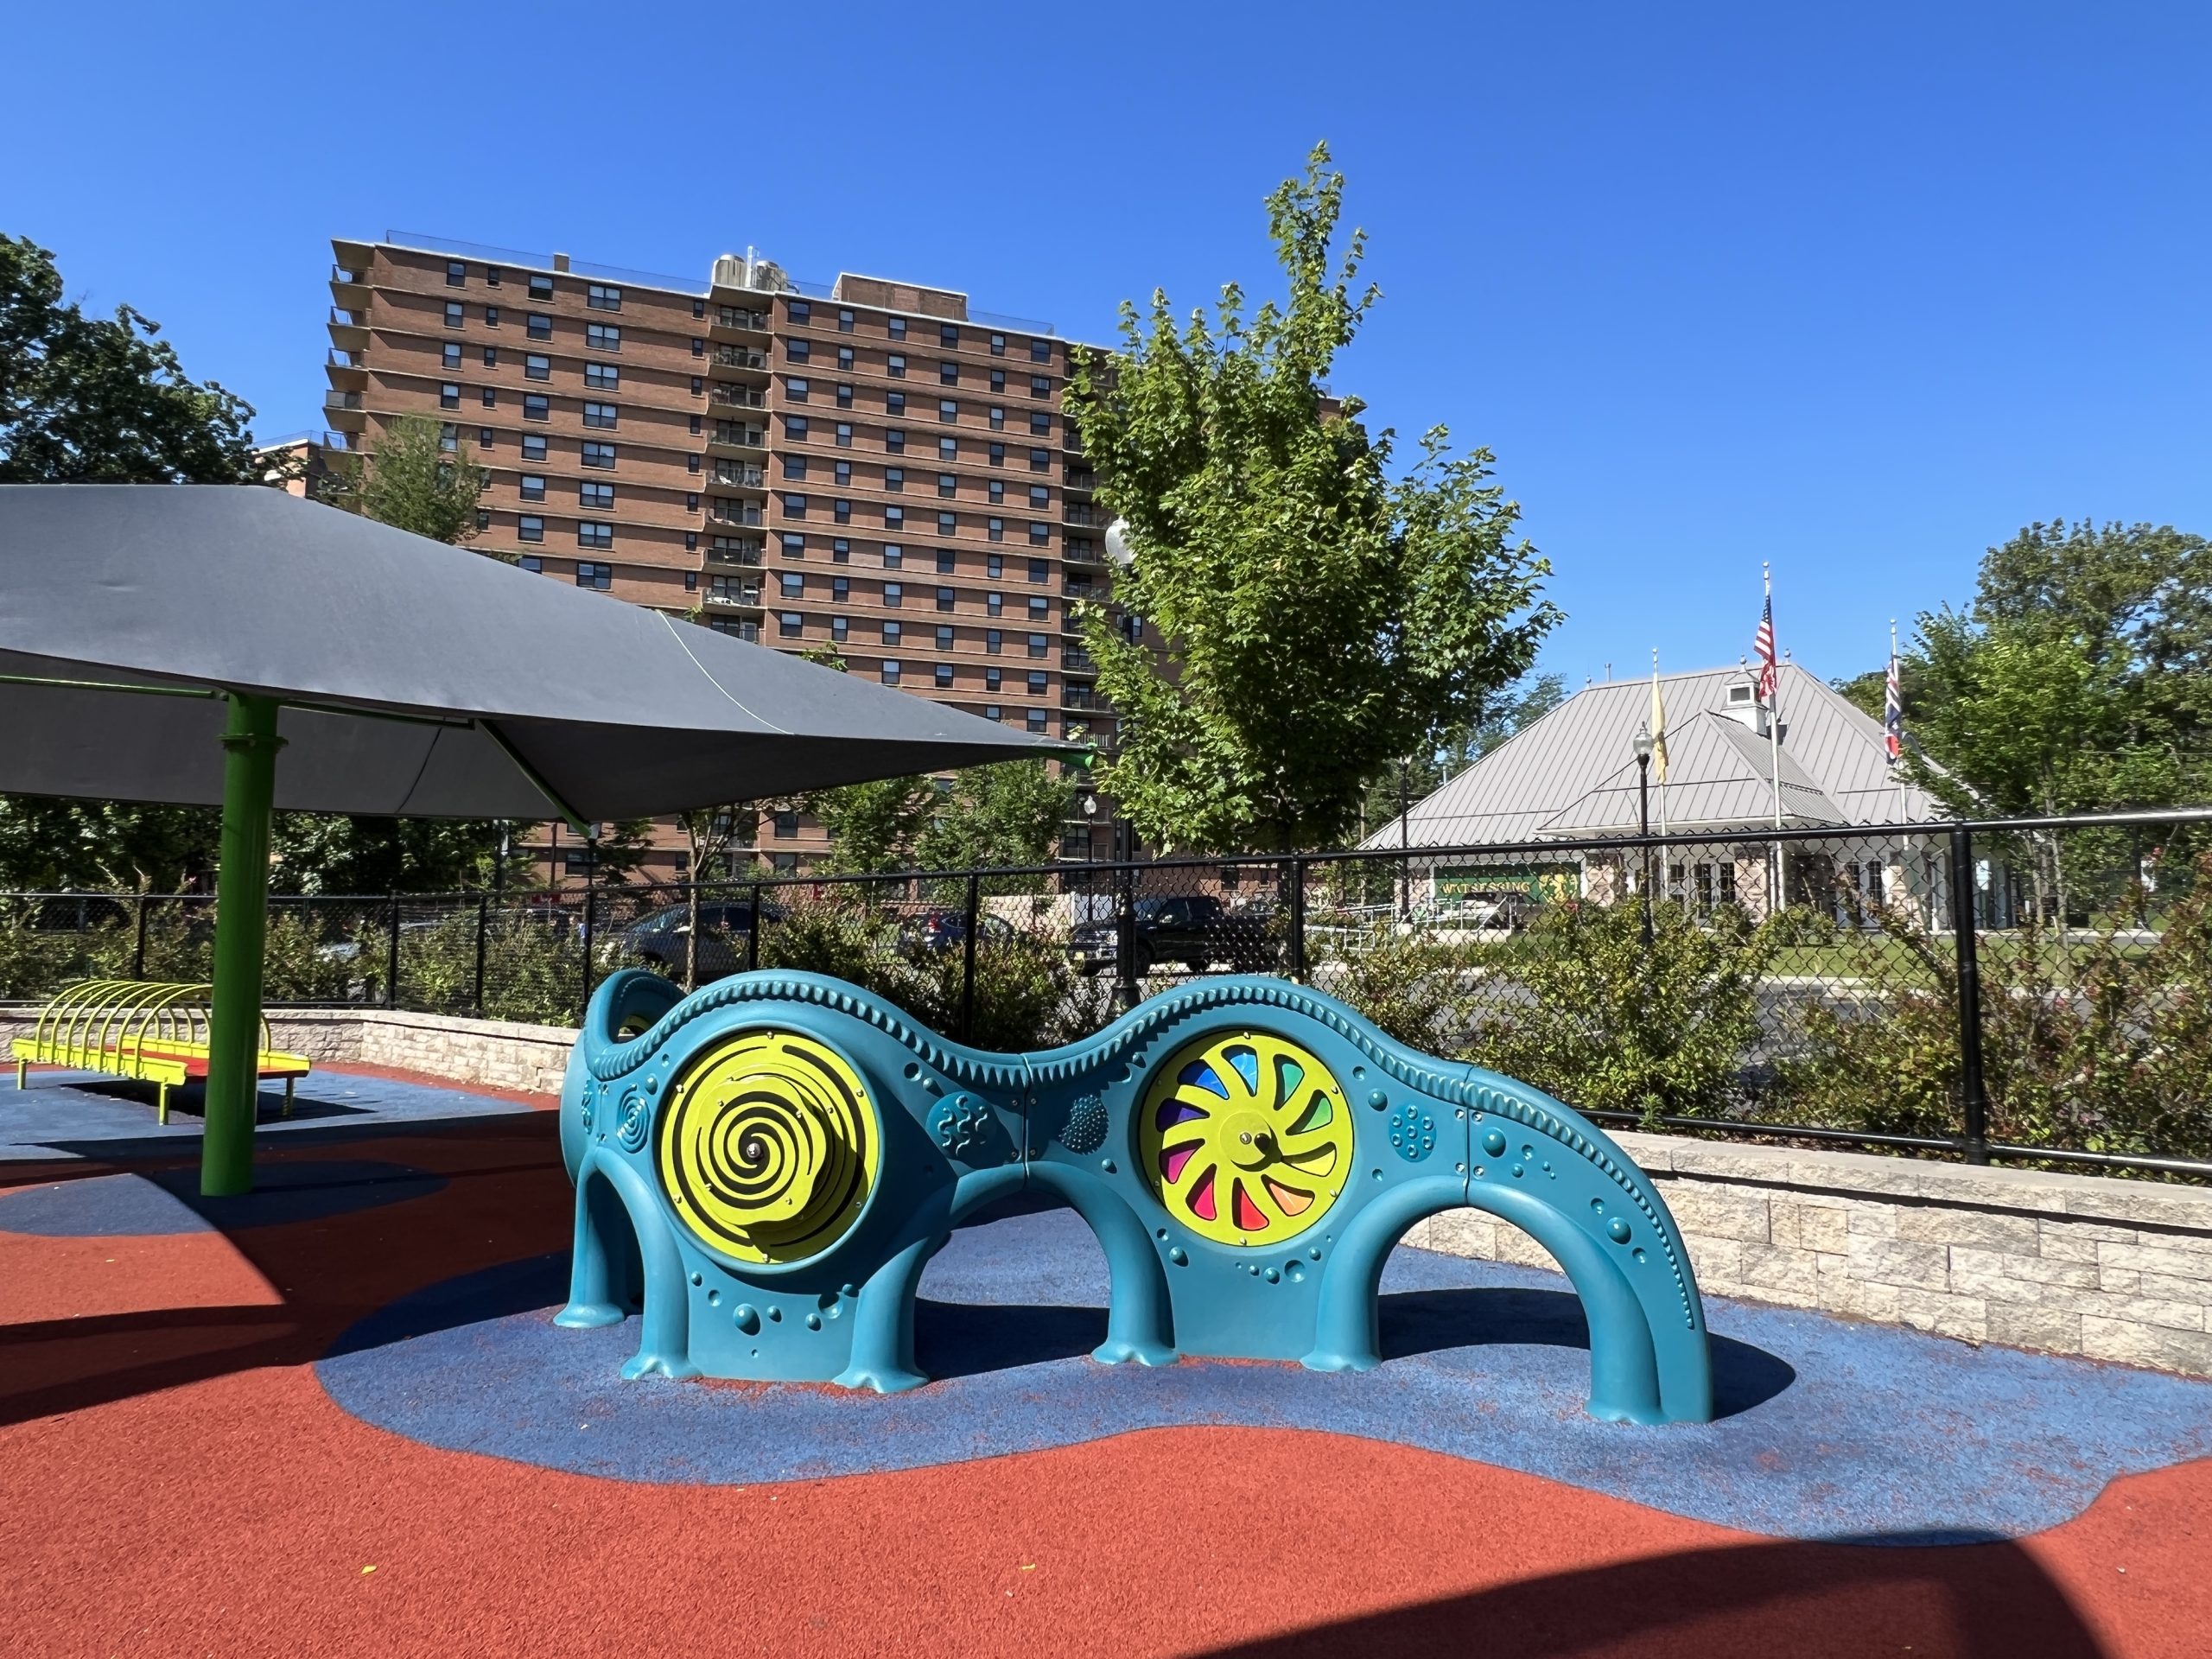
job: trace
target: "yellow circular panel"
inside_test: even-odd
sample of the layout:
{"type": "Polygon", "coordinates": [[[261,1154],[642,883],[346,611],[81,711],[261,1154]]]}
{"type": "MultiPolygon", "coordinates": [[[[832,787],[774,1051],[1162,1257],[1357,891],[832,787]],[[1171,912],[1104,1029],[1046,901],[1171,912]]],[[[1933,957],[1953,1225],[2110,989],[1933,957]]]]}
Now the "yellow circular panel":
{"type": "Polygon", "coordinates": [[[1314,1225],[1331,1208],[1351,1166],[1353,1128],[1350,1109],[1338,1080],[1311,1052],[1294,1043],[1260,1033],[1241,1033],[1199,1039],[1179,1050],[1157,1073],[1140,1110],[1137,1130],[1145,1176],[1163,1205],[1183,1224],[1206,1238],[1233,1245],[1268,1246],[1294,1237],[1314,1225]]]}
{"type": "Polygon", "coordinates": [[[880,1122],[860,1077],[841,1057],[812,1039],[782,1030],[743,1033],[695,1063],[675,1089],[658,1128],[658,1165],[664,1191],[693,1235],[715,1249],[744,1262],[781,1267],[817,1256],[840,1240],[858,1219],[877,1179],[881,1140],[880,1122]]]}

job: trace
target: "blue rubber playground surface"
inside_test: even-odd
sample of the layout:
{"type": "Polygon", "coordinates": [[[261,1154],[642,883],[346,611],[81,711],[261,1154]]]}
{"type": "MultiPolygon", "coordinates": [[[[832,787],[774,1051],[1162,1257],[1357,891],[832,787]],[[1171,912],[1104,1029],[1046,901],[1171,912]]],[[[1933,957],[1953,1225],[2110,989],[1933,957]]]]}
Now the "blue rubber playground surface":
{"type": "Polygon", "coordinates": [[[963,1228],[927,1270],[916,1325],[918,1358],[938,1382],[889,1397],[817,1386],[620,1379],[638,1325],[566,1331],[550,1323],[565,1296],[566,1256],[539,1257],[458,1278],[391,1306],[353,1329],[316,1369],[327,1393],[358,1418],[426,1445],[632,1482],[745,1485],[949,1465],[1181,1425],[1301,1429],[1407,1445],[1516,1470],[1769,1537],[1901,1545],[1963,1544],[2024,1536],[2075,1517],[2113,1478],[2212,1455],[2212,1382],[1948,1340],[1891,1327],[1708,1299],[1721,1418],[1710,1425],[1646,1427],[1598,1422],[1583,1413],[1589,1365],[1582,1314],[1562,1275],[1399,1249],[1383,1279],[1383,1365],[1367,1375],[1313,1374],[1294,1365],[1186,1362],[1161,1369],[1098,1365],[1086,1357],[1105,1333],[1104,1261],[1078,1217],[1054,1210],[963,1228]]]}

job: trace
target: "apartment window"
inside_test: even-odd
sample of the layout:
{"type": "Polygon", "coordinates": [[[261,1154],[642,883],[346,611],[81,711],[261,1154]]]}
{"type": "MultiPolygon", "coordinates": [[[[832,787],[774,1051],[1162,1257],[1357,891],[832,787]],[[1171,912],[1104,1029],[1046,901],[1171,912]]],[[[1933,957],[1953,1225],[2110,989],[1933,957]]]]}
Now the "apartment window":
{"type": "MultiPolygon", "coordinates": [[[[954,648],[955,631],[951,625],[938,625],[935,630],[935,640],[937,650],[949,652],[954,648]]],[[[950,608],[942,605],[940,608],[950,608]]]]}
{"type": "Polygon", "coordinates": [[[1031,709],[1026,712],[1025,721],[1026,728],[1029,733],[1040,735],[1046,734],[1048,722],[1046,711],[1039,709],[1031,709]]]}
{"type": "Polygon", "coordinates": [[[487,450],[493,447],[495,435],[494,429],[487,427],[479,427],[479,448],[487,450]]]}
{"type": "Polygon", "coordinates": [[[518,568],[526,572],[533,574],[543,574],[543,560],[536,556],[523,556],[518,559],[518,568]]]}
{"type": "Polygon", "coordinates": [[[835,575],[831,581],[833,601],[841,604],[849,601],[850,578],[844,575],[835,575]]]}
{"type": "Polygon", "coordinates": [[[841,644],[848,642],[849,635],[849,619],[842,615],[833,617],[831,623],[831,638],[834,642],[841,644]]]}
{"type": "Polygon", "coordinates": [[[583,423],[587,428],[613,429],[619,425],[619,407],[613,404],[594,402],[586,402],[583,405],[583,423]]]}
{"type": "Polygon", "coordinates": [[[783,612],[779,613],[779,633],[781,638],[798,638],[803,635],[803,615],[798,612],[783,612]]]}
{"type": "Polygon", "coordinates": [[[988,409],[988,425],[992,430],[1003,430],[1005,421],[1005,411],[1002,407],[995,405],[988,409]]]}
{"type": "Polygon", "coordinates": [[[951,360],[944,360],[940,363],[940,384],[957,385],[959,380],[959,371],[957,363],[951,360]]]}
{"type": "Polygon", "coordinates": [[[692,302],[692,314],[695,318],[702,318],[705,314],[705,302],[703,298],[695,297],[692,302]]]}
{"type": "Polygon", "coordinates": [[[683,545],[686,551],[696,551],[698,539],[698,532],[686,530],[683,533],[683,545]]]}
{"type": "Polygon", "coordinates": [[[531,299],[550,301],[554,296],[554,284],[550,275],[531,275],[529,280],[529,295],[531,299]]]}
{"type": "Polygon", "coordinates": [[[985,646],[988,654],[995,655],[1001,654],[1003,645],[1003,633],[1001,630],[994,628],[986,631],[985,639],[985,646]]]}
{"type": "Polygon", "coordinates": [[[906,434],[903,429],[887,429],[885,435],[885,445],[887,452],[903,454],[906,448],[906,434]]]}
{"type": "Polygon", "coordinates": [[[461,402],[461,393],[459,385],[452,383],[445,383],[441,385],[440,397],[440,407],[446,409],[458,409],[461,402]]]}
{"type": "Polygon", "coordinates": [[[903,636],[903,625],[899,620],[886,620],[880,624],[881,641],[886,645],[894,645],[901,643],[903,636]]]}
{"type": "Polygon", "coordinates": [[[1004,595],[1001,591],[993,590],[987,593],[987,614],[995,617],[1001,616],[1003,613],[1004,595]]]}
{"type": "Polygon", "coordinates": [[[788,480],[804,480],[807,474],[807,459],[804,456],[785,456],[782,461],[782,476],[788,480]]]}
{"type": "Polygon", "coordinates": [[[1048,687],[1048,677],[1046,671],[1038,670],[1029,671],[1027,677],[1027,685],[1029,694],[1035,696],[1046,696],[1048,687]]]}
{"type": "Polygon", "coordinates": [[[802,299],[791,299],[787,302],[787,315],[790,321],[795,324],[810,323],[810,302],[802,299]]]}
{"type": "Polygon", "coordinates": [[[956,569],[957,558],[953,550],[940,548],[936,552],[936,569],[940,574],[951,574],[956,569]]]}
{"type": "Polygon", "coordinates": [[[1049,545],[1051,537],[1049,523],[1033,521],[1028,525],[1028,539],[1032,545],[1049,545]]]}
{"type": "Polygon", "coordinates": [[[1042,583],[1050,580],[1050,561],[1039,558],[1031,558],[1028,562],[1027,579],[1033,583],[1042,583]]]}
{"type": "Polygon", "coordinates": [[[614,365],[588,361],[585,370],[585,381],[588,388],[607,391],[620,390],[620,369],[614,365]]]}
{"type": "Polygon", "coordinates": [[[496,306],[486,305],[484,308],[484,321],[486,326],[492,327],[499,327],[500,320],[499,308],[496,306]]]}
{"type": "Polygon", "coordinates": [[[983,712],[985,719],[999,722],[1002,718],[1002,711],[999,704],[987,704],[983,712]]]}
{"type": "Polygon", "coordinates": [[[900,683],[901,675],[901,664],[895,659],[886,659],[881,664],[880,678],[882,683],[894,686],[900,683]]]}
{"type": "Polygon", "coordinates": [[[1030,381],[1030,395],[1033,397],[1049,397],[1051,391],[1051,382],[1049,377],[1039,376],[1032,376],[1030,381]]]}
{"type": "Polygon", "coordinates": [[[891,353],[887,356],[886,364],[887,372],[890,378],[905,378],[906,371],[906,359],[902,353],[891,353]]]}
{"type": "Polygon", "coordinates": [[[1043,411],[1033,411],[1030,418],[1030,429],[1033,435],[1049,435],[1052,429],[1052,416],[1043,411]]]}
{"type": "Polygon", "coordinates": [[[804,494],[786,493],[780,497],[783,517],[792,519],[803,519],[807,516],[808,499],[804,494]]]}
{"type": "Polygon", "coordinates": [[[956,608],[956,589],[949,586],[939,586],[937,590],[937,609],[941,613],[953,612],[956,608]]]}
{"type": "Polygon", "coordinates": [[[589,323],[587,327],[587,344],[588,349],[619,354],[621,349],[621,330],[619,326],[597,323],[589,323]]]}
{"type": "Polygon", "coordinates": [[[989,372],[989,390],[993,394],[1001,395],[1004,394],[1006,385],[1005,372],[1002,369],[994,368],[989,372]]]}
{"type": "Polygon", "coordinates": [[[854,349],[849,346],[839,346],[837,350],[837,366],[841,372],[851,372],[855,365],[854,349]]]}
{"type": "Polygon", "coordinates": [[[957,324],[948,323],[940,323],[940,340],[942,344],[949,347],[957,347],[960,340],[960,333],[957,324]]]}
{"type": "Polygon", "coordinates": [[[882,588],[882,602],[887,607],[896,608],[901,607],[903,601],[903,585],[899,582],[886,582],[882,588]]]}
{"type": "Polygon", "coordinates": [[[685,497],[685,510],[687,513],[699,511],[700,499],[696,493],[687,492],[685,497]]]}
{"type": "Polygon", "coordinates": [[[580,504],[583,508],[611,511],[614,504],[614,486],[609,483],[586,481],[578,485],[580,504]]]}
{"type": "MultiPolygon", "coordinates": [[[[518,540],[529,543],[542,543],[544,538],[544,522],[543,517],[535,515],[522,515],[518,518],[517,532],[518,540]]],[[[542,480],[538,496],[524,498],[531,499],[543,499],[542,480]]]]}
{"type": "Polygon", "coordinates": [[[1028,451],[1030,469],[1034,472],[1048,472],[1051,466],[1051,454],[1048,449],[1042,448],[1033,448],[1028,451]]]}
{"type": "Polygon", "coordinates": [[[448,342],[444,346],[442,354],[442,366],[449,370],[459,370],[462,362],[461,346],[456,342],[448,342]]]}
{"type": "Polygon", "coordinates": [[[957,420],[957,404],[955,400],[940,400],[938,406],[938,417],[941,423],[951,423],[957,420]]]}
{"type": "Polygon", "coordinates": [[[613,541],[613,526],[603,521],[579,521],[577,527],[577,538],[579,545],[596,549],[611,548],[613,541]]]}
{"type": "Polygon", "coordinates": [[[611,587],[613,566],[607,563],[580,561],[576,566],[575,582],[576,586],[607,592],[611,587]]]}
{"type": "MultiPolygon", "coordinates": [[[[547,395],[540,393],[528,393],[524,397],[524,413],[525,420],[543,421],[550,419],[550,400],[547,395]]],[[[543,457],[543,440],[539,440],[539,454],[527,458],[538,459],[543,457]]]]}
{"type": "Polygon", "coordinates": [[[950,689],[954,683],[954,671],[951,664],[940,663],[933,666],[933,677],[935,685],[939,689],[950,689]]]}
{"type": "Polygon", "coordinates": [[[526,354],[524,361],[525,378],[544,382],[550,379],[550,357],[543,354],[526,354]]]}
{"type": "Polygon", "coordinates": [[[849,308],[842,308],[837,312],[836,326],[838,332],[849,334],[854,332],[855,324],[855,312],[849,308]]]}
{"type": "Polygon", "coordinates": [[[616,447],[613,442],[587,440],[582,443],[582,464],[588,468],[612,470],[616,467],[616,447]]]}
{"type": "Polygon", "coordinates": [[[906,397],[902,391],[893,391],[886,392],[886,413],[896,415],[904,413],[906,407],[906,397]]]}
{"type": "Polygon", "coordinates": [[[1029,493],[1030,504],[1033,510],[1040,511],[1047,509],[1050,504],[1050,493],[1047,486],[1039,485],[1031,486],[1029,493]]]}
{"type": "Polygon", "coordinates": [[[798,814],[796,810],[780,810],[774,813],[772,822],[772,833],[776,838],[791,838],[797,836],[798,814]]]}
{"type": "Polygon", "coordinates": [[[795,403],[807,403],[810,394],[810,383],[807,378],[798,377],[786,377],[785,388],[787,400],[795,403]]]}
{"type": "Polygon", "coordinates": [[[994,467],[1002,467],[1005,461],[1006,446],[1001,442],[993,442],[988,447],[988,463],[994,467]]]}
{"type": "Polygon", "coordinates": [[[836,447],[848,448],[852,447],[853,428],[851,423],[837,423],[835,428],[834,441],[836,447]]]}
{"type": "Polygon", "coordinates": [[[838,498],[833,501],[833,517],[836,523],[842,525],[850,524],[853,505],[849,499],[838,498]]]}
{"type": "Polygon", "coordinates": [[[552,323],[550,316],[539,314],[529,314],[526,318],[526,332],[529,339],[543,340],[551,339],[552,323]]]}
{"type": "Polygon", "coordinates": [[[779,536],[780,556],[788,560],[804,560],[806,539],[803,534],[796,532],[785,532],[779,536]]]}
{"type": "Polygon", "coordinates": [[[685,592],[696,592],[698,585],[698,571],[684,571],[683,575],[683,584],[685,592]]]}
{"type": "Polygon", "coordinates": [[[598,283],[590,283],[587,290],[588,308],[619,312],[622,308],[622,291],[620,287],[598,283]]]}
{"type": "Polygon", "coordinates": [[[854,403],[854,390],[851,385],[840,383],[836,389],[836,402],[838,408],[847,410],[852,409],[854,403]]]}
{"type": "Polygon", "coordinates": [[[546,480],[543,475],[524,474],[518,477],[518,494],[522,500],[531,502],[543,502],[546,493],[546,480]]]}
{"type": "Polygon", "coordinates": [[[904,467],[885,467],[883,474],[883,487],[887,492],[903,493],[904,480],[904,467]]]}
{"type": "Polygon", "coordinates": [[[987,540],[993,542],[1001,542],[1004,538],[1004,520],[1001,518],[992,517],[987,518],[986,524],[987,540]]]}
{"type": "Polygon", "coordinates": [[[903,547],[897,543],[886,543],[881,549],[881,560],[884,566],[888,569],[900,568],[903,564],[903,547]]]}
{"type": "MultiPolygon", "coordinates": [[[[547,458],[547,440],[543,435],[526,434],[521,439],[522,458],[528,461],[544,461],[547,458]]],[[[543,405],[545,400],[541,397],[537,397],[539,409],[532,418],[545,419],[543,405]]],[[[529,415],[529,407],[532,397],[525,397],[525,413],[529,415]]]]}
{"type": "Polygon", "coordinates": [[[1002,555],[994,553],[987,556],[987,575],[995,581],[1003,576],[1004,558],[1002,555]]]}
{"type": "Polygon", "coordinates": [[[804,574],[799,572],[783,572],[779,575],[779,589],[782,597],[791,600],[804,598],[804,574]]]}
{"type": "Polygon", "coordinates": [[[687,471],[695,474],[702,472],[702,458],[696,452],[686,455],[687,471]]]}
{"type": "Polygon", "coordinates": [[[689,416],[688,430],[690,435],[697,435],[702,432],[702,416],[695,412],[689,416]]]}
{"type": "Polygon", "coordinates": [[[995,333],[988,336],[989,353],[995,356],[1004,356],[1006,352],[1006,335],[995,333]]]}
{"type": "Polygon", "coordinates": [[[787,439],[797,442],[807,442],[810,433],[809,420],[808,416],[785,415],[784,421],[787,439]]]}
{"type": "Polygon", "coordinates": [[[497,347],[486,346],[481,348],[480,359],[484,367],[496,367],[498,364],[497,347]]]}
{"type": "Polygon", "coordinates": [[[907,321],[904,317],[892,316],[887,321],[887,328],[890,338],[904,341],[907,334],[907,321]]]}
{"type": "Polygon", "coordinates": [[[1050,363],[1052,354],[1051,342],[1044,340],[1032,340],[1029,353],[1033,362],[1050,363]]]}
{"type": "Polygon", "coordinates": [[[700,337],[691,337],[690,340],[690,355],[696,358],[703,357],[706,353],[706,340],[700,337]]]}
{"type": "Polygon", "coordinates": [[[833,464],[833,481],[841,487],[849,487],[852,473],[851,461],[839,459],[833,464]]]}
{"type": "Polygon", "coordinates": [[[954,498],[957,494],[957,477],[950,474],[938,474],[938,493],[940,498],[954,498]]]}
{"type": "Polygon", "coordinates": [[[887,529],[903,529],[904,512],[902,507],[894,505],[885,506],[883,512],[883,522],[887,529]]]}
{"type": "Polygon", "coordinates": [[[464,306],[459,302],[449,302],[444,307],[444,320],[446,327],[457,329],[464,327],[464,306]]]}
{"type": "Polygon", "coordinates": [[[846,537],[833,538],[831,545],[831,556],[834,563],[850,563],[850,542],[846,537]]]}
{"type": "Polygon", "coordinates": [[[957,515],[951,512],[941,512],[937,516],[938,532],[942,536],[951,537],[957,532],[957,515]]]}
{"type": "Polygon", "coordinates": [[[1033,632],[1027,635],[1027,655],[1032,658],[1042,658],[1048,655],[1048,639],[1046,634],[1033,632]]]}
{"type": "Polygon", "coordinates": [[[797,363],[809,362],[810,356],[810,342],[803,339],[786,340],[785,346],[787,361],[797,363]]]}
{"type": "Polygon", "coordinates": [[[462,287],[466,285],[466,264],[460,261],[449,261],[446,267],[446,286],[462,287]]]}
{"type": "Polygon", "coordinates": [[[994,505],[1002,505],[1004,496],[1004,486],[1002,480],[993,479],[987,481],[987,497],[989,503],[994,505]]]}

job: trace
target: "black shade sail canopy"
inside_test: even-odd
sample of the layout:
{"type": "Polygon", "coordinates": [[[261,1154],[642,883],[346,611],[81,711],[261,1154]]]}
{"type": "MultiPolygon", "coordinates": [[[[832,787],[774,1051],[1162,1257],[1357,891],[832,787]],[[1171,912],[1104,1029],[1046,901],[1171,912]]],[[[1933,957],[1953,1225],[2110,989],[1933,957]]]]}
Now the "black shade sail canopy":
{"type": "Polygon", "coordinates": [[[277,809],[415,817],[610,820],[639,817],[884,777],[1050,754],[1058,748],[994,722],[286,493],[258,486],[0,486],[0,791],[213,806],[224,799],[221,699],[132,695],[105,688],[135,683],[264,696],[280,703],[277,809]]]}

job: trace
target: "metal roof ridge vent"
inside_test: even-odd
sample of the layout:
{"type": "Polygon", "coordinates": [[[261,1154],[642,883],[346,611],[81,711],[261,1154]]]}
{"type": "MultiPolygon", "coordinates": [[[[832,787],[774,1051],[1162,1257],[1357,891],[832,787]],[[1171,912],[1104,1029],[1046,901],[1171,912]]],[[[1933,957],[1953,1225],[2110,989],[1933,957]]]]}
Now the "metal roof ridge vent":
{"type": "Polygon", "coordinates": [[[567,253],[556,251],[552,255],[553,270],[558,273],[565,273],[570,270],[570,259],[567,253]]]}
{"type": "Polygon", "coordinates": [[[1738,669],[1725,685],[1723,705],[1712,712],[1719,717],[1735,721],[1764,738],[1769,732],[1769,709],[1766,701],[1759,696],[1756,676],[1749,670],[1747,663],[1739,658],[1738,669]]]}

